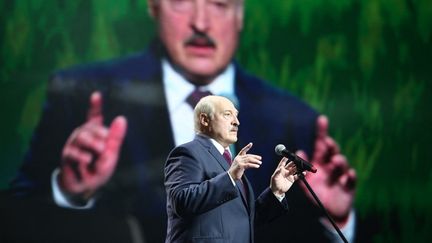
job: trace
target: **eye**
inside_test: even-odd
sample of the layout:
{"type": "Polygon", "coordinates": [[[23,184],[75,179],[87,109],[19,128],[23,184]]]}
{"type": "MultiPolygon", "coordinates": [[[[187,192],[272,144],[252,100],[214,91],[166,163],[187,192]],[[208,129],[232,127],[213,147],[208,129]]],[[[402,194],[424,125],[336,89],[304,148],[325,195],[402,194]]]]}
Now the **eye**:
{"type": "Polygon", "coordinates": [[[225,0],[214,0],[210,1],[210,4],[214,7],[221,9],[225,9],[229,6],[229,2],[231,1],[225,0]]]}
{"type": "Polygon", "coordinates": [[[193,1],[191,0],[170,0],[171,7],[176,11],[181,12],[186,12],[192,10],[193,6],[193,1]]]}
{"type": "Polygon", "coordinates": [[[230,112],[224,112],[223,115],[224,118],[228,119],[232,117],[234,115],[230,112]]]}
{"type": "Polygon", "coordinates": [[[233,6],[232,1],[228,0],[209,0],[211,1],[207,2],[209,10],[210,10],[211,14],[212,14],[215,16],[222,16],[233,6]]]}
{"type": "Polygon", "coordinates": [[[170,0],[172,3],[179,4],[183,3],[192,2],[191,0],[170,0]]]}

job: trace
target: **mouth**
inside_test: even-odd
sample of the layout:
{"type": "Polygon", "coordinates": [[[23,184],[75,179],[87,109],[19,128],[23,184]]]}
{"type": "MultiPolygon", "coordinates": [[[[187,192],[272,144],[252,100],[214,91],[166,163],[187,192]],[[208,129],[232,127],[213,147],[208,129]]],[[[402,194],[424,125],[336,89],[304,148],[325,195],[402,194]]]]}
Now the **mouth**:
{"type": "Polygon", "coordinates": [[[199,56],[207,56],[213,54],[216,48],[216,44],[215,43],[211,38],[204,34],[195,34],[185,42],[185,46],[186,48],[191,54],[199,56]]]}
{"type": "Polygon", "coordinates": [[[215,49],[211,47],[205,46],[187,46],[186,48],[191,55],[202,57],[206,57],[211,56],[214,52],[215,49]]]}
{"type": "Polygon", "coordinates": [[[207,47],[215,47],[215,43],[211,39],[206,36],[204,37],[197,37],[193,38],[186,42],[186,45],[196,46],[207,47]]]}

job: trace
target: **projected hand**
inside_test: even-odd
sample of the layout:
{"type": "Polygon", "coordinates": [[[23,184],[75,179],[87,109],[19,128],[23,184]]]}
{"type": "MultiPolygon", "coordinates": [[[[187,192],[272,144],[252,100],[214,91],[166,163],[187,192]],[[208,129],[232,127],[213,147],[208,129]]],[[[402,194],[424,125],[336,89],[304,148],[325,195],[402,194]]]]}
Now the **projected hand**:
{"type": "MultiPolygon", "coordinates": [[[[343,227],[347,221],[354,199],[356,179],[356,174],[354,169],[350,167],[345,156],[340,153],[338,144],[328,135],[328,120],[326,116],[320,115],[317,120],[317,136],[315,142],[315,148],[311,162],[318,169],[317,173],[310,173],[306,174],[306,178],[313,189],[339,227],[343,227]]],[[[308,161],[307,155],[302,151],[298,151],[297,155],[308,161]]],[[[302,186],[308,196],[315,202],[305,186],[301,183],[302,186]]]]}
{"type": "Polygon", "coordinates": [[[103,185],[109,180],[115,169],[119,153],[127,128],[127,122],[125,117],[119,116],[114,119],[109,128],[103,125],[102,104],[102,97],[101,93],[96,91],[91,94],[87,121],[81,126],[75,129],[68,139],[63,149],[62,153],[59,179],[58,177],[60,187],[68,196],[87,200],[103,185]]]}

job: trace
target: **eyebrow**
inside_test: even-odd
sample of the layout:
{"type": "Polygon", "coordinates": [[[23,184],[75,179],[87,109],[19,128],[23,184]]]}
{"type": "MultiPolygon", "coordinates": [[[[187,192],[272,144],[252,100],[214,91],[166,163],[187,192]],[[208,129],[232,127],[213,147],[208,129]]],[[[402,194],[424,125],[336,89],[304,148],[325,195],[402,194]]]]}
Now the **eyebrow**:
{"type": "Polygon", "coordinates": [[[239,111],[235,110],[225,110],[222,112],[229,112],[233,114],[236,114],[238,117],[239,111]]]}

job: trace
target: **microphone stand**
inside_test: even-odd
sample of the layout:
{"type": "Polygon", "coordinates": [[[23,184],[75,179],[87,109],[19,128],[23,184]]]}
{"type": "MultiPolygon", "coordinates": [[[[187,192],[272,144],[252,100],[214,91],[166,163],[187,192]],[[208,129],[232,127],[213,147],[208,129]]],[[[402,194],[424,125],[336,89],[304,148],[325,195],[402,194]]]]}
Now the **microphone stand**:
{"type": "Polygon", "coordinates": [[[328,213],[315,193],[312,189],[309,184],[305,178],[303,173],[301,172],[299,173],[297,173],[297,174],[300,179],[306,186],[309,191],[312,195],[322,211],[324,212],[327,218],[328,218],[332,225],[339,235],[343,242],[348,243],[347,239],[345,237],[337,226],[334,221],[328,213]]]}

